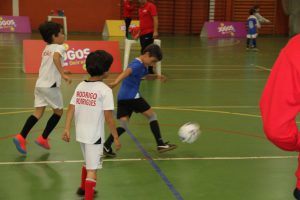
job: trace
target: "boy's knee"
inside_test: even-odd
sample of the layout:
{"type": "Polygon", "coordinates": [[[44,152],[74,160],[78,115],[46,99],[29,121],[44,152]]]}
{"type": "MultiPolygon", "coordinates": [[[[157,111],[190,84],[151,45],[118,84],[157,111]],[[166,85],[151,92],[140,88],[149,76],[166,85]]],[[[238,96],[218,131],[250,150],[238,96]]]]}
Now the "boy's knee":
{"type": "Polygon", "coordinates": [[[62,116],[63,114],[63,109],[54,109],[54,113],[59,116],[62,116]]]}

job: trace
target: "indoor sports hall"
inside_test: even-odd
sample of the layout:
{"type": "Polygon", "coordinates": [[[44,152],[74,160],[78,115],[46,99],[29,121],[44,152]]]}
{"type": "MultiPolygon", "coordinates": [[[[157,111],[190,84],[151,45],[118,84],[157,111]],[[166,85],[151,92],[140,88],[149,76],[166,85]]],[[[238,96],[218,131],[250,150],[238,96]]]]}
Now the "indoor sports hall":
{"type": "MultiPolygon", "coordinates": [[[[95,188],[98,192],[94,199],[107,200],[294,200],[293,192],[296,186],[295,172],[298,165],[298,153],[281,150],[269,141],[264,134],[259,104],[262,93],[276,59],[282,49],[299,30],[299,24],[292,24],[292,16],[295,23],[300,19],[299,14],[292,14],[300,5],[299,1],[263,0],[157,0],[152,2],[156,5],[159,23],[158,29],[163,57],[161,64],[161,73],[167,77],[167,81],[151,80],[141,80],[140,93],[150,104],[157,115],[163,139],[177,145],[177,149],[163,153],[157,153],[156,144],[146,119],[141,115],[134,113],[129,121],[129,131],[120,137],[122,147],[115,158],[104,158],[103,169],[97,171],[97,184],[95,188]],[[227,23],[241,23],[245,29],[249,11],[255,5],[260,5],[260,14],[271,21],[258,28],[257,49],[246,49],[246,34],[242,37],[235,37],[234,32],[227,23]],[[188,122],[200,124],[201,134],[197,140],[190,144],[182,142],[178,135],[179,127],[188,122]],[[208,26],[215,21],[231,30],[231,36],[210,36],[208,26]]],[[[64,114],[50,136],[51,150],[46,150],[35,144],[35,139],[40,135],[52,113],[51,107],[47,108],[43,118],[32,128],[27,138],[27,156],[22,155],[16,149],[12,139],[20,132],[28,116],[33,113],[34,89],[38,74],[28,72],[25,56],[41,58],[41,51],[37,54],[33,46],[28,46],[25,54],[24,41],[42,41],[37,27],[51,16],[53,21],[63,24],[63,18],[67,23],[66,42],[113,42],[118,45],[116,51],[119,73],[112,72],[103,83],[111,83],[123,69],[125,46],[125,36],[124,29],[121,36],[114,36],[110,31],[108,20],[118,20],[123,22],[123,0],[60,1],[56,0],[46,2],[34,0],[23,1],[13,0],[1,0],[0,7],[0,154],[0,200],[78,200],[84,198],[77,195],[76,191],[80,184],[80,175],[83,159],[79,145],[75,138],[74,122],[71,129],[71,140],[69,144],[62,140],[67,109],[75,88],[82,81],[90,77],[85,73],[75,73],[66,71],[73,81],[70,85],[63,81],[61,87],[64,104],[64,114]],[[31,31],[26,33],[14,32],[15,25],[5,24],[4,16],[28,16],[31,31]],[[3,31],[7,26],[14,27],[11,31],[3,31]]],[[[129,61],[140,55],[140,42],[135,41],[130,50],[129,61]]],[[[136,10],[132,20],[138,20],[139,1],[134,0],[136,10]]],[[[119,85],[112,90],[116,101],[119,85]]],[[[110,133],[106,127],[106,137],[110,133]]]]}

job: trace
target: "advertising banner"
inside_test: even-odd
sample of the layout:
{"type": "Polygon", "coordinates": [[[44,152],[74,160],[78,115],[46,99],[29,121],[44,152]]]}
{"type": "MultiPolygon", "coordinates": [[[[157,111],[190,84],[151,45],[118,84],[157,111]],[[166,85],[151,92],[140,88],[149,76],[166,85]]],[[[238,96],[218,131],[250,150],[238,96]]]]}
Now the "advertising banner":
{"type": "Polygon", "coordinates": [[[10,32],[23,33],[31,33],[31,29],[29,19],[27,16],[1,16],[0,14],[0,32],[7,32],[12,33],[10,32]]]}
{"type": "Polygon", "coordinates": [[[246,22],[205,22],[201,32],[201,37],[218,38],[226,38],[230,37],[237,38],[246,37],[246,22]]]}
{"type": "MultiPolygon", "coordinates": [[[[85,67],[85,60],[88,54],[93,51],[98,50],[104,50],[108,52],[113,56],[114,60],[109,72],[116,73],[122,72],[119,44],[117,41],[74,41],[70,40],[65,42],[64,46],[66,50],[64,57],[64,65],[63,63],[64,70],[73,73],[87,73],[85,67]]],[[[23,40],[23,69],[25,73],[39,73],[39,68],[41,64],[42,53],[46,45],[45,41],[39,40],[23,40]]]]}

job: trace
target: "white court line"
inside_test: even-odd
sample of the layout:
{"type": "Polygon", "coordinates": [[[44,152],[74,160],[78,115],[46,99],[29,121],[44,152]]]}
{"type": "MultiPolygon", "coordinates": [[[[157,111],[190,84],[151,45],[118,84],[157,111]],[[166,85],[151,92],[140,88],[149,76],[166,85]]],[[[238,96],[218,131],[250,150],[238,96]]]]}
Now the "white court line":
{"type": "Polygon", "coordinates": [[[257,71],[258,69],[251,68],[237,69],[239,68],[235,69],[220,69],[222,68],[216,69],[199,69],[193,68],[195,69],[189,68],[175,69],[165,68],[162,70],[167,71],[257,71]]]}
{"type": "MultiPolygon", "coordinates": [[[[196,157],[176,158],[153,158],[153,160],[158,161],[181,161],[192,160],[190,161],[197,160],[258,160],[279,159],[295,159],[299,157],[297,156],[250,156],[248,157],[196,157]]],[[[52,161],[29,161],[9,162],[0,162],[0,165],[16,165],[35,164],[54,164],[75,163],[81,163],[84,161],[82,160],[56,160],[52,161]]],[[[144,158],[126,158],[122,159],[105,159],[104,162],[121,162],[128,161],[126,162],[133,161],[145,161],[148,159],[144,158]]]]}
{"type": "MultiPolygon", "coordinates": [[[[262,79],[229,79],[231,78],[225,79],[200,79],[202,78],[196,79],[189,78],[185,79],[181,79],[173,78],[175,79],[170,78],[166,80],[173,81],[264,81],[268,78],[262,79]]],[[[20,78],[13,77],[9,78],[0,78],[0,80],[36,80],[37,78],[38,77],[28,78],[20,78]]],[[[80,78],[81,79],[72,78],[72,80],[81,81],[85,80],[80,78]]],[[[110,81],[116,79],[104,79],[110,81]]]]}
{"type": "MultiPolygon", "coordinates": [[[[157,107],[174,108],[259,108],[259,106],[225,106],[219,105],[221,106],[155,106],[153,107],[157,107]]],[[[19,107],[0,107],[0,110],[32,110],[35,108],[31,107],[21,107],[23,108],[19,107]]],[[[64,109],[68,109],[66,108],[68,107],[64,108],[64,109]]]]}
{"type": "Polygon", "coordinates": [[[178,106],[174,105],[176,106],[156,106],[158,107],[173,108],[259,108],[258,104],[257,106],[228,106],[222,105],[216,106],[212,105],[214,106],[178,106]]]}
{"type": "Polygon", "coordinates": [[[241,67],[245,67],[245,65],[241,65],[227,64],[163,64],[163,66],[168,66],[166,67],[175,66],[185,66],[183,67],[190,66],[232,66],[230,67],[236,66],[237,68],[237,66],[241,67]]]}
{"type": "Polygon", "coordinates": [[[0,65],[20,65],[24,63],[6,63],[0,62],[0,65]]]}
{"type": "Polygon", "coordinates": [[[267,78],[261,79],[262,78],[256,79],[233,79],[227,78],[229,79],[200,79],[202,78],[196,79],[191,78],[185,79],[178,79],[174,78],[176,79],[168,79],[166,80],[175,81],[263,81],[267,80],[267,78]]]}
{"type": "Polygon", "coordinates": [[[259,69],[261,69],[265,71],[271,71],[271,69],[261,66],[256,66],[258,65],[254,66],[259,69]]]}

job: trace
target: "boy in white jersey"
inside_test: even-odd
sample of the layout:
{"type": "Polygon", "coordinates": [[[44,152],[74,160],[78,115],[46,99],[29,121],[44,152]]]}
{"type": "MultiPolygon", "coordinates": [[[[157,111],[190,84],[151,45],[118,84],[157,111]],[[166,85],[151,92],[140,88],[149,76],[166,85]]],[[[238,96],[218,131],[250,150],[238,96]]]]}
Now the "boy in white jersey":
{"type": "Polygon", "coordinates": [[[31,129],[43,115],[44,112],[47,105],[51,106],[53,110],[53,115],[49,119],[45,128],[42,134],[37,138],[35,142],[42,147],[46,149],[50,149],[50,146],[48,142],[48,136],[58,123],[63,113],[63,100],[60,88],[62,78],[69,83],[71,83],[71,78],[64,74],[63,66],[62,67],[65,50],[63,46],[65,35],[64,37],[63,28],[60,24],[52,22],[45,22],[39,26],[39,30],[44,40],[47,44],[42,54],[42,60],[41,65],[39,71],[39,76],[36,84],[34,93],[35,95],[34,105],[35,109],[34,113],[30,116],[25,123],[21,132],[14,137],[13,141],[18,151],[26,156],[26,138],[28,134],[31,129]]]}
{"type": "Polygon", "coordinates": [[[102,168],[103,144],[105,138],[104,129],[104,122],[106,122],[112,134],[116,146],[116,150],[120,149],[121,145],[119,141],[118,136],[113,117],[114,103],[112,89],[101,81],[108,76],[108,71],[113,61],[113,57],[108,53],[102,50],[98,50],[87,55],[86,64],[86,68],[91,77],[87,80],[80,83],[77,87],[71,100],[67,113],[65,129],[62,138],[65,142],[70,142],[70,131],[72,118],[75,116],[76,139],[80,144],[85,163],[82,167],[81,184],[76,193],[81,196],[85,196],[85,200],[92,200],[95,192],[94,188],[96,185],[96,176],[97,178],[96,170],[102,168]]]}
{"type": "MultiPolygon", "coordinates": [[[[126,131],[129,120],[133,112],[140,113],[145,116],[149,123],[150,128],[156,142],[158,152],[162,153],[177,148],[176,144],[168,144],[168,142],[164,142],[162,138],[159,125],[156,114],[151,107],[147,102],[142,96],[139,90],[140,85],[142,76],[149,80],[154,79],[160,79],[165,80],[165,77],[163,75],[151,74],[148,73],[148,66],[154,66],[158,61],[162,60],[162,54],[161,50],[159,46],[155,44],[149,44],[143,51],[142,55],[135,59],[128,65],[127,69],[120,74],[110,86],[113,88],[114,87],[121,83],[121,86],[118,95],[117,118],[120,122],[120,126],[117,129],[119,137],[126,131]]],[[[105,142],[104,147],[104,154],[108,157],[115,157],[116,155],[112,150],[111,146],[113,142],[113,138],[111,134],[105,142]]]]}

